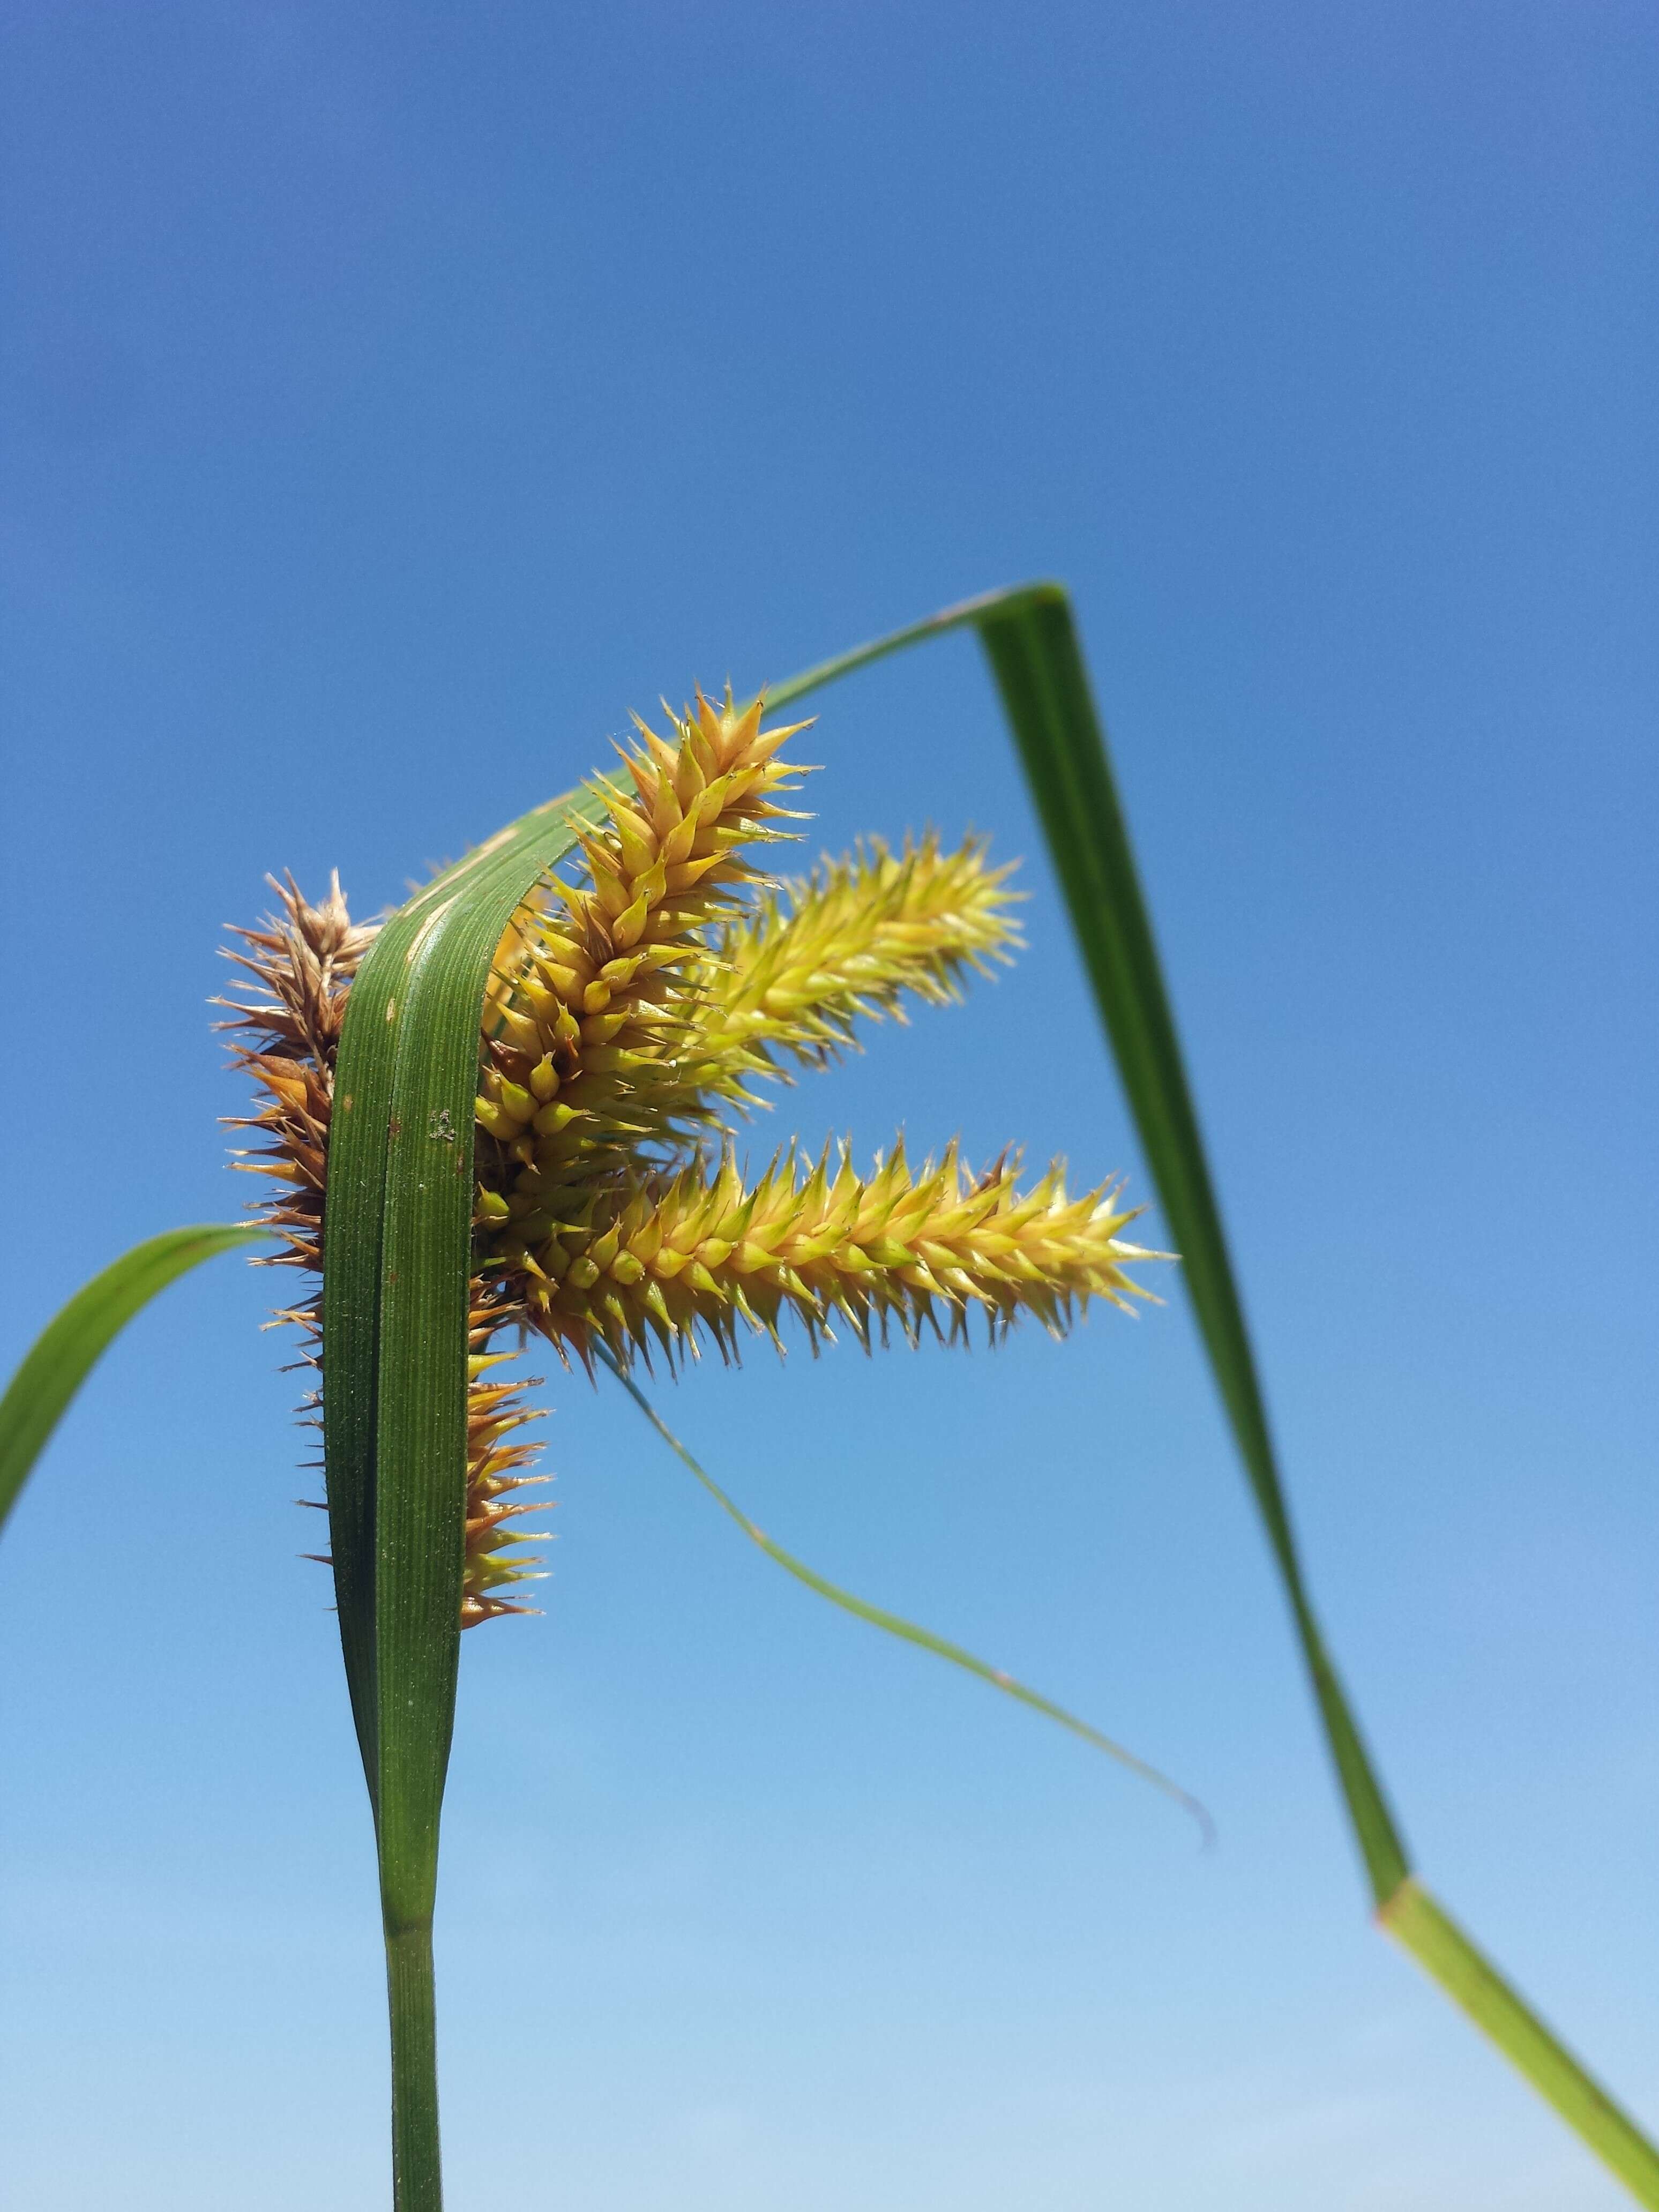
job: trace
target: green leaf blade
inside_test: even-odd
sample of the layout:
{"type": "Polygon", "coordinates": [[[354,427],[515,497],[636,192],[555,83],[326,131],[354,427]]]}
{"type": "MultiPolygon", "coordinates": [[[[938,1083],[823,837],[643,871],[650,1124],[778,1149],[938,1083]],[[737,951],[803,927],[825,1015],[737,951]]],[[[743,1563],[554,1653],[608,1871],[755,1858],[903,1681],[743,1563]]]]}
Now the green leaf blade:
{"type": "Polygon", "coordinates": [[[1414,1878],[1408,1879],[1377,1917],[1383,1928],[1431,1976],[1644,2206],[1659,2206],[1659,2152],[1535,2014],[1426,1888],[1414,1878]]]}
{"type": "Polygon", "coordinates": [[[1410,1871],[1406,1848],[1328,1650],[1307,1590],[1226,1239],[1146,902],[1068,603],[1050,598],[991,611],[980,621],[981,636],[1017,740],[1097,1001],[1176,1246],[1210,1362],[1285,1589],[1330,1750],[1376,1901],[1389,1897],[1410,1871]]]}
{"type": "Polygon", "coordinates": [[[483,1006],[493,957],[515,908],[604,811],[602,797],[586,790],[537,809],[427,886],[386,925],[359,972],[348,1006],[335,1082],[339,1150],[331,1144],[324,1301],[325,1442],[336,1559],[342,1643],[375,1820],[392,2035],[394,2195],[398,2212],[439,2212],[441,2198],[431,1940],[442,1800],[453,1729],[458,1672],[466,1464],[467,1327],[471,1273],[474,1113],[483,1006]]]}
{"type": "MultiPolygon", "coordinates": [[[[410,1030],[411,974],[419,948],[434,922],[481,899],[505,916],[574,842],[571,823],[598,820],[600,802],[585,790],[540,805],[468,854],[416,894],[386,922],[368,951],[352,987],[336,1068],[324,1246],[323,1328],[325,1464],[337,1614],[349,1689],[369,1793],[378,1817],[380,1789],[376,1648],[377,1450],[380,1407],[380,1371],[389,1157],[398,1059],[410,1030]]],[[[471,1174],[472,1092],[452,1083],[447,1097],[471,1174]]],[[[488,962],[506,922],[504,916],[484,958],[471,1039],[474,1059],[488,962]]],[[[453,1384],[455,1355],[451,1317],[448,1384],[453,1384]]],[[[464,1385],[464,1307],[460,1357],[464,1385]]]]}
{"type": "Polygon", "coordinates": [[[1137,1128],[1181,1255],[1201,1337],[1285,1591],[1333,1763],[1380,1919],[1643,2203],[1659,2209],[1659,2154],[1415,1880],[1397,1826],[1316,1618],[1292,1530],[1252,1349],[1146,907],[1066,591],[1055,583],[1033,583],[989,594],[858,648],[769,691],[780,705],[912,645],[969,626],[979,633],[1015,738],[1137,1128]]]}
{"type": "Polygon", "coordinates": [[[337,1621],[352,1712],[372,1803],[379,1813],[374,1648],[374,1462],[386,1165],[398,995],[417,923],[401,911],[384,924],[354,980],[337,1058],[328,1157],[322,1308],[325,1492],[337,1621]]]}
{"type": "Polygon", "coordinates": [[[90,1371],[123,1328],[159,1292],[207,1259],[265,1240],[271,1233],[253,1224],[198,1224],[162,1233],[132,1249],[100,1273],[68,1301],[33,1345],[0,1400],[0,1527],[3,1523],[52,1434],[90,1371]]]}

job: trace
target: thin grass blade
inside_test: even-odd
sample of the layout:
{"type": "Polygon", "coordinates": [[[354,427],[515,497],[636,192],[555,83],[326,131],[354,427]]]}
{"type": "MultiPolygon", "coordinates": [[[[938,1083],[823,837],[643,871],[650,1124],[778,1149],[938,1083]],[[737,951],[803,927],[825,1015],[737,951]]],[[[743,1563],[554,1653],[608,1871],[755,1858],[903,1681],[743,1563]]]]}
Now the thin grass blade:
{"type": "Polygon", "coordinates": [[[1405,1845],[1318,1625],[1298,1554],[1244,1316],[1146,907],[1068,600],[1060,584],[1039,581],[977,598],[836,658],[768,690],[778,707],[904,648],[969,627],[980,635],[1016,739],[1091,981],[1174,1240],[1211,1365],[1285,1593],[1326,1739],[1379,1918],[1644,2204],[1659,2209],[1659,2153],[1563,2047],[1413,1877],[1405,1845]]]}
{"type": "Polygon", "coordinates": [[[860,1598],[817,1572],[771,1539],[741,1510],[665,1423],[635,1381],[602,1344],[596,1355],[615,1376],[660,1437],[728,1517],[768,1557],[800,1583],[838,1608],[896,1638],[928,1652],[1050,1719],[1170,1798],[1194,1819],[1206,1845],[1214,1840],[1213,1823],[1203,1805],[1168,1776],[1066,1709],[962,1647],[908,1620],[860,1598]]]}
{"type": "Polygon", "coordinates": [[[392,2039],[394,2197],[399,2212],[437,2212],[441,2203],[431,1939],[441,1803],[453,1722],[464,1543],[468,1288],[471,1267],[473,1119],[483,1004],[492,957],[512,914],[543,874],[567,854],[601,805],[592,793],[576,793],[528,815],[419,892],[380,932],[354,983],[338,1056],[325,1236],[324,1341],[325,1453],[342,1642],[376,1824],[392,2039]]]}
{"type": "Polygon", "coordinates": [[[1659,2152],[1534,2014],[1496,1967],[1414,1876],[1407,1879],[1376,1917],[1382,1925],[1443,1989],[1645,2206],[1659,2204],[1659,2152]]]}
{"type": "Polygon", "coordinates": [[[1314,1615],[1278,1470],[1261,1392],[1150,921],[1068,605],[1058,588],[982,614],[977,624],[1018,742],[1096,997],[1182,1263],[1206,1347],[1285,1587],[1352,1822],[1377,1903],[1391,1894],[1409,1869],[1407,1852],[1314,1615]]]}
{"type": "MultiPolygon", "coordinates": [[[[409,1001],[408,977],[423,929],[450,900],[489,894],[500,882],[516,885],[519,897],[570,848],[568,820],[592,812],[598,804],[586,794],[569,794],[531,812],[465,855],[416,893],[385,923],[354,981],[337,1057],[330,1148],[323,1298],[323,1353],[327,1382],[324,1432],[327,1496],[337,1615],[350,1698],[372,1802],[379,1803],[375,1646],[376,1448],[383,1246],[394,1066],[409,1001]]],[[[462,1138],[470,1167],[471,1115],[469,1104],[462,1138]]]]}
{"type": "Polygon", "coordinates": [[[0,1401],[0,1528],[3,1524],[35,1462],[87,1376],[118,1334],[155,1295],[204,1260],[261,1240],[268,1232],[247,1224],[200,1224],[164,1232],[132,1249],[100,1273],[71,1297],[44,1330],[17,1370],[0,1401]]]}

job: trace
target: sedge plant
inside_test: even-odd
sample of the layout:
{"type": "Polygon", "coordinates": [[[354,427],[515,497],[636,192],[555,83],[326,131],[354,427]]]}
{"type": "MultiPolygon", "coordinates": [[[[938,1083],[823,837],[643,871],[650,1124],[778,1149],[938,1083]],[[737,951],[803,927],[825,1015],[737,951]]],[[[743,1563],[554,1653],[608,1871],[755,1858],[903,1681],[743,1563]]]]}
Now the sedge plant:
{"type": "MultiPolygon", "coordinates": [[[[860,1025],[957,998],[968,975],[1006,962],[1018,945],[1009,872],[980,843],[870,842],[793,884],[776,884],[763,865],[794,820],[793,726],[726,697],[639,732],[611,770],[497,833],[375,926],[353,922],[337,884],[314,905],[285,880],[277,915],[239,940],[244,989],[228,1000],[236,1058],[258,1094],[240,1164],[274,1182],[253,1225],[209,1226],[151,1239],[88,1285],[50,1325],[0,1402],[0,1515],[103,1346],[150,1295],[210,1254],[260,1240],[305,1283],[289,1307],[315,1364],[329,1543],[345,1671],[376,1830],[392,2029],[396,2212],[438,2212],[441,2203],[432,1945],[440,1821],[463,1632],[526,1610],[536,1569],[534,1410],[496,1370],[524,1336],[624,1389],[726,1513],[788,1571],[836,1604],[971,1671],[1193,1802],[1083,1722],[958,1647],[834,1587],[762,1534],[672,1433],[642,1386],[709,1347],[730,1358],[748,1341],[997,1338],[1024,1315],[1060,1334],[1091,1300],[1122,1306],[1147,1295],[1147,1264],[1115,1183],[1073,1194],[1058,1163],[1028,1181],[1015,1152],[971,1169],[953,1146],[913,1165],[901,1143],[863,1169],[850,1144],[808,1158],[787,1143],[751,1171],[739,1146],[744,1120],[778,1084],[854,1045],[860,1025]]],[[[886,654],[959,628],[978,632],[1002,697],[1242,1461],[1285,1591],[1377,1917],[1643,2203],[1659,2207],[1659,2155],[1419,1882],[1324,1642],[1304,1577],[1166,991],[1066,594],[1038,584],[973,601],[769,690],[770,712],[886,654]]]]}

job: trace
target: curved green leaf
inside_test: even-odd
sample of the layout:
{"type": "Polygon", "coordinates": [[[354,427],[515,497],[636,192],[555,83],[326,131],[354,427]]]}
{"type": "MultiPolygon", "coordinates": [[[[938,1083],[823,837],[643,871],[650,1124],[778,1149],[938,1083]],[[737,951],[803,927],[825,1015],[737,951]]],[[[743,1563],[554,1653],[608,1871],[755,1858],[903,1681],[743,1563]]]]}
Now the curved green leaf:
{"type": "MultiPolygon", "coordinates": [[[[394,2154],[399,2212],[435,2212],[440,2204],[429,1936],[439,1816],[453,1708],[465,1466],[465,1296],[471,1255],[471,1097],[489,959],[513,910],[542,872],[566,852],[597,802],[584,793],[534,810],[425,888],[386,925],[355,984],[342,1045],[331,1158],[324,1322],[329,1490],[343,1646],[380,1838],[394,2042],[394,2154]]],[[[1313,1613],[1277,1466],[1262,1397],[1154,942],[1065,591],[1041,582],[969,601],[769,690],[774,708],[909,646],[968,627],[980,635],[1009,716],[1146,1155],[1177,1243],[1205,1344],[1288,1600],[1322,1721],[1381,1917],[1645,2203],[1659,2207],[1659,2157],[1419,1887],[1313,1613]]],[[[773,1547],[721,1494],[722,1505],[793,1573],[869,1619],[878,1615],[773,1547]]]]}
{"type": "MultiPolygon", "coordinates": [[[[577,823],[599,818],[598,798],[579,792],[538,807],[444,871],[389,919],[373,944],[353,984],[337,1062],[325,1238],[323,1347],[327,1382],[324,1434],[331,1542],[340,1631],[348,1682],[371,1799],[379,1802],[375,1648],[376,1449],[386,1183],[395,1063],[401,1042],[411,1033],[411,974],[428,927],[453,927],[453,908],[472,912],[482,900],[492,916],[510,913],[542,874],[572,848],[577,823]]],[[[458,1147],[471,1176],[472,1119],[470,1088],[462,1111],[449,1101],[458,1147]]],[[[502,919],[484,959],[469,1041],[476,1068],[478,1021],[490,955],[506,923],[502,919]]],[[[450,1378],[465,1358],[464,1328],[459,1352],[452,1342],[447,1356],[450,1378]]],[[[417,1035],[429,1018],[422,1011],[412,1021],[417,1035]]]]}
{"type": "Polygon", "coordinates": [[[767,1535],[718,1484],[663,1420],[632,1377],[602,1343],[596,1352],[657,1432],[718,1506],[762,1552],[798,1581],[837,1608],[974,1676],[1005,1695],[1052,1720],[1163,1793],[1193,1816],[1206,1844],[1214,1839],[1213,1824],[1203,1804],[1163,1772],[1070,1711],[953,1642],[857,1595],[819,1574],[767,1535]]]}
{"type": "Polygon", "coordinates": [[[1659,2205],[1659,2154],[1648,2139],[1555,2036],[1416,1877],[1408,1876],[1376,1915],[1380,1924],[1426,1972],[1644,2205],[1659,2205]]]}
{"type": "Polygon", "coordinates": [[[1055,582],[1035,582],[969,600],[809,671],[767,693],[780,706],[911,645],[969,627],[980,636],[1013,731],[1096,1000],[1174,1240],[1210,1363],[1285,1590],[1326,1738],[1380,1920],[1644,2204],[1659,2208],[1659,2153],[1570,2054],[1413,1876],[1407,1854],[1315,1615],[1280,1478],[1261,1390],[1156,945],[1066,590],[1055,582]]]}
{"type": "Polygon", "coordinates": [[[220,1253],[258,1242],[270,1232],[246,1224],[203,1224],[165,1231],[126,1252],[76,1292],[53,1318],[22,1361],[0,1401],[0,1527],[3,1524],[38,1457],[86,1376],[122,1328],[155,1296],[198,1263],[220,1253]]]}
{"type": "Polygon", "coordinates": [[[597,794],[580,792],[538,809],[446,872],[395,915],[377,937],[353,985],[337,1065],[325,1245],[325,1458],[341,1641],[376,1825],[392,2030],[394,2185],[399,2212],[435,2212],[441,2203],[430,1936],[441,1804],[453,1720],[464,1550],[468,1286],[471,1274],[474,1113],[482,1017],[491,961],[514,909],[603,810],[597,794]]]}

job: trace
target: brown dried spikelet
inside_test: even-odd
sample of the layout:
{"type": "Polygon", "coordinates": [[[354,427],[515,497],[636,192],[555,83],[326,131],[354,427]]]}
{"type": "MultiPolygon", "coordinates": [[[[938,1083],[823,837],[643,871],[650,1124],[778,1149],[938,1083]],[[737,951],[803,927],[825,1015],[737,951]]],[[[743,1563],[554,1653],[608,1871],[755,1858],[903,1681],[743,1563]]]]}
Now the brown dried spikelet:
{"type": "MultiPolygon", "coordinates": [[[[336,873],[325,900],[314,906],[306,902],[291,877],[270,880],[283,908],[261,928],[234,930],[245,948],[226,954],[253,980],[240,998],[221,998],[233,1018],[218,1026],[248,1035],[232,1047],[234,1063],[252,1076],[264,1098],[256,1113],[232,1122],[264,1140],[234,1155],[237,1168],[275,1178],[279,1189],[253,1205],[258,1218],[283,1235],[283,1249],[260,1263],[298,1266],[319,1279],[334,1069],[349,985],[377,928],[352,924],[336,873]]],[[[507,1440],[537,1415],[520,1402],[521,1385],[489,1382],[488,1343],[504,1319],[500,1288],[493,1285],[476,1301],[471,1317],[466,1530],[462,1626],[526,1607],[503,1599],[500,1590],[538,1563],[513,1549],[543,1532],[522,1532],[509,1524],[534,1506],[509,1502],[513,1492],[548,1479],[519,1473],[535,1458],[535,1447],[507,1440]]],[[[302,1363],[320,1368],[320,1290],[275,1317],[300,1326],[306,1339],[302,1363]]],[[[317,1422],[321,1394],[313,1390],[301,1409],[303,1419],[317,1422]]]]}
{"type": "Polygon", "coordinates": [[[254,1132],[264,1142],[236,1153],[237,1164],[246,1171],[271,1176],[285,1187],[257,1207],[260,1219],[283,1234],[285,1249],[260,1263],[298,1266],[320,1274],[322,1224],[334,1065],[349,985],[376,930],[352,924],[336,872],[325,901],[314,907],[305,901],[293,878],[268,878],[283,909],[261,928],[234,930],[246,950],[228,950],[226,955],[253,981],[238,981],[248,997],[218,999],[233,1016],[219,1028],[251,1033],[252,1042],[233,1047],[234,1063],[251,1073],[264,1096],[258,1113],[229,1123],[254,1132]]]}

